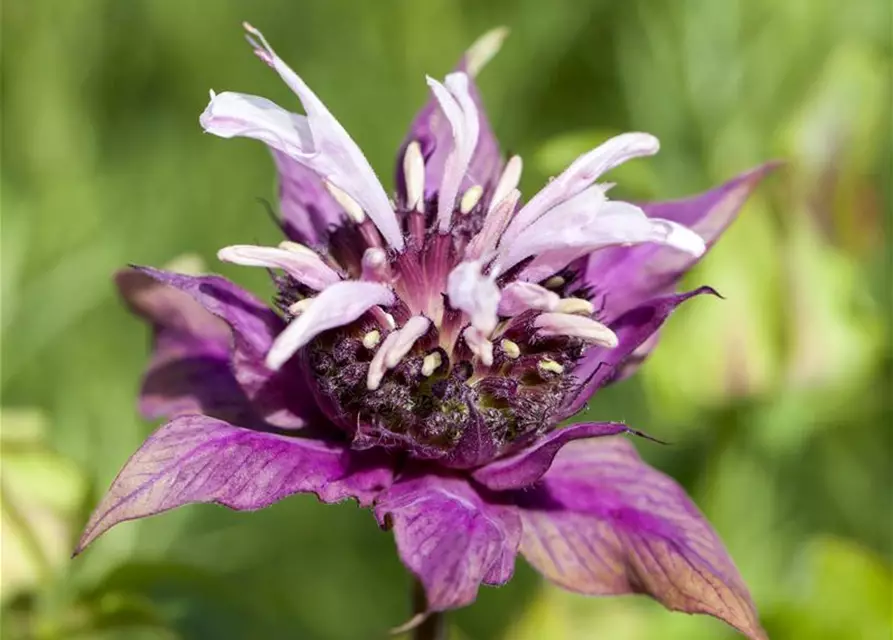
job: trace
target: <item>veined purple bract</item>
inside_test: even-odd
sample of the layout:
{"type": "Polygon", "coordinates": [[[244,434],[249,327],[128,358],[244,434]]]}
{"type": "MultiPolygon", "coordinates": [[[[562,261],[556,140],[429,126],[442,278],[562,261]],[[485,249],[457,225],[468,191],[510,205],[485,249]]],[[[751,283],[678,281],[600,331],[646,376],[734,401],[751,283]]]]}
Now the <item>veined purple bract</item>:
{"type": "Polygon", "coordinates": [[[716,534],[677,484],[641,461],[628,441],[617,436],[634,431],[621,423],[586,423],[556,428],[580,410],[598,388],[632,372],[654,346],[660,326],[680,303],[711,288],[676,293],[677,280],[710,248],[770,166],[761,167],[705,194],[681,201],[636,205],[609,199],[601,175],[627,160],[658,152],[658,139],[643,133],[621,134],[579,158],[525,203],[518,189],[522,166],[520,157],[502,158],[472,79],[500,46],[505,31],[495,30],[478,41],[443,82],[428,78],[432,99],[418,114],[397,156],[397,193],[391,200],[363,154],[324,105],[252,26],[245,25],[254,51],[297,94],[306,115],[291,113],[261,97],[214,92],[201,120],[204,130],[222,137],[247,136],[269,145],[279,174],[282,227],[287,239],[275,247],[236,244],[219,250],[220,260],[272,270],[275,295],[271,306],[218,275],[193,276],[140,267],[119,273],[117,283],[130,308],[152,324],[156,343],[140,401],[144,416],[170,418],[130,459],[89,521],[78,551],[115,524],[193,502],[212,502],[243,510],[262,508],[296,492],[311,492],[327,503],[353,497],[395,535],[400,557],[424,587],[429,613],[467,605],[475,599],[480,584],[501,585],[511,577],[518,552],[555,584],[592,595],[647,593],[672,609],[716,615],[752,638],[765,637],[746,588],[716,534]]]}

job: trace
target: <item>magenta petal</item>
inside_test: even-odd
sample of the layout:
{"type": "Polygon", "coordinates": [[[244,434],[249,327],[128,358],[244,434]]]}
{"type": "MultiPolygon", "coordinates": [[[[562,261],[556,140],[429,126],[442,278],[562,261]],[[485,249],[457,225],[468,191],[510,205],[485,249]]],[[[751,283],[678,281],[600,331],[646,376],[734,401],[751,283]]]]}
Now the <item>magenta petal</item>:
{"type": "Polygon", "coordinates": [[[400,559],[424,584],[429,611],[441,611],[468,605],[475,599],[480,584],[503,584],[511,577],[521,536],[520,521],[517,515],[503,507],[487,503],[464,479],[456,477],[422,476],[396,482],[376,500],[375,513],[380,525],[393,528],[400,559]]]}
{"type": "Polygon", "coordinates": [[[284,232],[291,240],[315,247],[322,247],[327,245],[329,231],[343,223],[344,211],[325,188],[318,174],[281,152],[273,150],[278,176],[281,222],[284,232]]]}
{"type": "Polygon", "coordinates": [[[595,347],[588,349],[572,374],[580,381],[580,389],[567,404],[559,419],[565,419],[581,410],[595,391],[611,381],[618,375],[623,373],[623,367],[628,358],[636,358],[638,349],[650,340],[673,311],[681,304],[692,297],[708,293],[719,296],[711,287],[701,287],[695,290],[682,294],[659,297],[625,313],[609,325],[618,338],[618,346],[613,348],[595,347]]]}
{"type": "Polygon", "coordinates": [[[375,452],[361,453],[351,451],[339,444],[254,431],[205,416],[181,416],[157,430],[129,460],[113,482],[108,492],[92,514],[76,549],[77,554],[105,531],[118,523],[159,513],[189,503],[215,503],[239,510],[256,510],[270,505],[294,493],[314,492],[321,501],[329,503],[355,497],[361,505],[369,505],[380,491],[390,485],[392,473],[384,457],[375,452]]]}
{"type": "MultiPolygon", "coordinates": [[[[655,296],[670,293],[682,275],[696,263],[698,259],[674,249],[654,244],[645,244],[629,247],[613,247],[593,253],[587,260],[583,275],[584,282],[593,288],[602,308],[601,317],[609,322],[628,310],[655,296]]],[[[777,163],[770,163],[747,172],[722,185],[704,193],[685,199],[667,202],[645,203],[640,206],[649,217],[664,219],[681,224],[691,229],[704,239],[709,250],[721,234],[734,220],[742,205],[760,182],[777,167],[777,163]]]]}
{"type": "Polygon", "coordinates": [[[521,551],[525,558],[551,581],[573,591],[593,595],[648,594],[670,609],[691,613],[704,613],[720,618],[754,640],[766,638],[748,590],[718,536],[684,491],[671,479],[642,462],[632,445],[621,437],[574,442],[563,448],[539,486],[515,493],[523,526],[521,551]]]}
{"type": "Polygon", "coordinates": [[[153,348],[150,362],[143,380],[139,406],[140,412],[147,420],[190,413],[200,413],[239,423],[248,422],[253,412],[244,393],[233,376],[229,361],[231,332],[226,323],[206,310],[188,295],[136,270],[128,269],[116,273],[115,281],[121,295],[132,312],[149,322],[153,328],[153,348]]]}
{"type": "Polygon", "coordinates": [[[491,490],[499,491],[524,488],[537,482],[548,470],[558,452],[567,444],[575,440],[596,437],[615,435],[623,433],[638,433],[621,423],[580,423],[553,431],[530,446],[512,455],[499,459],[472,472],[473,479],[491,490]]]}
{"type": "Polygon", "coordinates": [[[236,379],[256,410],[270,423],[283,428],[299,428],[317,416],[309,389],[305,393],[295,392],[305,386],[299,374],[292,370],[272,371],[264,364],[264,360],[275,338],[285,326],[284,321],[252,294],[226,279],[216,275],[190,276],[147,267],[136,267],[139,272],[188,295],[204,309],[223,321],[228,328],[230,335],[227,340],[231,350],[231,368],[236,379]]]}
{"type": "MultiPolygon", "coordinates": [[[[406,192],[403,168],[403,159],[408,145],[414,141],[419,142],[425,163],[425,200],[431,199],[438,192],[444,175],[446,161],[453,147],[452,127],[433,95],[413,120],[408,134],[397,154],[396,175],[398,197],[403,205],[406,192]]],[[[503,165],[498,142],[489,122],[479,91],[473,79],[469,75],[468,82],[469,93],[477,108],[479,116],[479,129],[478,140],[467,172],[460,185],[459,194],[478,184],[484,188],[485,199],[489,197],[499,178],[503,165]]],[[[457,67],[457,71],[465,71],[466,64],[464,58],[457,67]]]]}

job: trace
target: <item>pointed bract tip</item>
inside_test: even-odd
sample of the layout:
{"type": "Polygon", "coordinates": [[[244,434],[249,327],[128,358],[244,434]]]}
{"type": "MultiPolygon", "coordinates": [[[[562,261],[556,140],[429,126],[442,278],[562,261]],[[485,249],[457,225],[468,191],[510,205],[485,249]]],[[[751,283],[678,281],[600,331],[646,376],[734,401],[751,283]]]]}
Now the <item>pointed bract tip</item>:
{"type": "Polygon", "coordinates": [[[477,75],[480,71],[499,51],[504,41],[511,31],[507,26],[501,26],[493,29],[480,36],[469,48],[466,53],[465,60],[468,73],[473,77],[477,75]]]}

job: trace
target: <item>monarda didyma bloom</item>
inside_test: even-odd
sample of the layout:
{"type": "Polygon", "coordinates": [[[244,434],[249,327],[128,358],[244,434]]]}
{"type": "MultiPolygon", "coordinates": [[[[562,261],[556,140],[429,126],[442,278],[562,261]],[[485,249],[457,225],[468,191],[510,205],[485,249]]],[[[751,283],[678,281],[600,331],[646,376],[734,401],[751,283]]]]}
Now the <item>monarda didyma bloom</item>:
{"type": "Polygon", "coordinates": [[[147,418],[170,418],[128,461],[86,526],[78,551],[113,525],[191,503],[218,503],[237,510],[258,510],[295,493],[310,492],[326,503],[354,498],[394,534],[400,557],[425,590],[425,616],[470,604],[481,585],[501,585],[510,579],[519,552],[549,580],[572,591],[595,595],[645,593],[674,610],[718,616],[751,638],[764,638],[749,592],[716,534],[677,483],[639,460],[623,423],[558,424],[579,412],[597,389],[631,372],[654,346],[659,327],[679,304],[711,288],[676,294],[675,285],[734,218],[741,204],[770,167],[759,168],[690,200],[638,205],[609,200],[601,175],[627,160],[658,152],[658,140],[645,133],[621,134],[582,156],[525,203],[518,192],[521,158],[502,158],[471,78],[497,49],[503,34],[493,31],[474,45],[444,82],[428,79],[433,99],[419,112],[397,156],[396,196],[391,201],[364,155],[331,113],[254,28],[245,25],[255,52],[297,94],[306,115],[292,114],[264,98],[234,93],[213,94],[200,125],[215,136],[256,138],[270,146],[278,169],[282,228],[287,239],[276,247],[234,245],[219,250],[221,261],[270,269],[275,290],[272,306],[218,275],[190,276],[141,266],[120,273],[117,282],[130,307],[154,326],[154,350],[142,391],[140,410],[147,418]]]}

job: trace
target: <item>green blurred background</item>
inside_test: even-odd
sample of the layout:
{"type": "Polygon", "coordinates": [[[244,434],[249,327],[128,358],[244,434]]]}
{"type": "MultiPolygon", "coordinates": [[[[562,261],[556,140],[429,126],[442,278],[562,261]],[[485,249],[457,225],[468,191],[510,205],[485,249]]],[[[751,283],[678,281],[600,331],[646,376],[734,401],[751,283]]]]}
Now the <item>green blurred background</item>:
{"type": "MultiPolygon", "coordinates": [[[[635,199],[676,197],[704,189],[769,158],[785,158],[789,164],[761,187],[731,231],[687,284],[714,284],[727,300],[698,299],[672,318],[659,351],[636,378],[602,393],[591,403],[590,418],[626,420],[673,445],[639,444],[645,458],[683,482],[729,544],[773,638],[820,640],[891,638],[891,475],[893,364],[890,351],[891,93],[891,5],[885,0],[614,0],[418,1],[6,0],[2,17],[2,630],[4,638],[378,638],[408,616],[408,580],[386,535],[353,503],[327,507],[300,496],[255,514],[241,514],[198,505],[116,528],[76,561],[67,557],[90,508],[129,454],[153,428],[135,415],[135,397],[148,346],[147,328],[127,314],[112,290],[110,274],[124,263],[162,265],[192,253],[223,273],[266,294],[264,275],[215,264],[214,251],[225,244],[278,240],[257,197],[273,198],[273,167],[262,144],[203,136],[196,121],[211,88],[259,93],[296,108],[297,102],[242,41],[241,20],[254,22],[340,118],[388,184],[397,146],[413,113],[426,100],[425,74],[443,76],[478,34],[503,24],[513,33],[479,81],[503,148],[526,157],[523,191],[528,195],[580,153],[620,130],[646,130],[662,138],[661,154],[616,171],[619,195],[635,199]]],[[[477,604],[452,616],[455,639],[593,638],[603,640],[732,638],[735,634],[713,619],[669,613],[644,598],[587,599],[546,587],[520,559],[516,577],[506,588],[483,589],[477,604]]]]}

